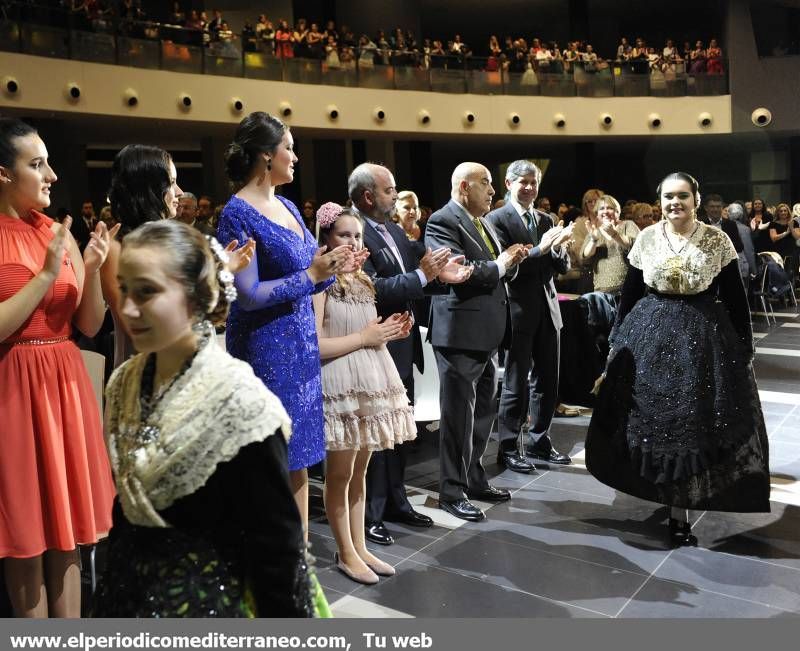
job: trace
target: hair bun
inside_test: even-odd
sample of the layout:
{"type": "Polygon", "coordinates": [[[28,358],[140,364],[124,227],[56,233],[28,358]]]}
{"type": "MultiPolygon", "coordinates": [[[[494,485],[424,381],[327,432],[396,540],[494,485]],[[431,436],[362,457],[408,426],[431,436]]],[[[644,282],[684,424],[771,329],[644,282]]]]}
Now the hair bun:
{"type": "Polygon", "coordinates": [[[235,183],[243,183],[247,178],[252,166],[252,162],[251,155],[237,142],[232,142],[226,149],[224,156],[226,174],[231,181],[235,183]]]}

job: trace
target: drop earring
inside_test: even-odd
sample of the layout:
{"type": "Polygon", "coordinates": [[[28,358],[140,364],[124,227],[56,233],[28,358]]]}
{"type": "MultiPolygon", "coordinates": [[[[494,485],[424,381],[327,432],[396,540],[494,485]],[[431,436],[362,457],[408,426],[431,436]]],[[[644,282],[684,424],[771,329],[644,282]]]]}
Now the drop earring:
{"type": "Polygon", "coordinates": [[[267,161],[266,165],[267,171],[271,172],[272,168],[271,159],[267,159],[267,161]]]}

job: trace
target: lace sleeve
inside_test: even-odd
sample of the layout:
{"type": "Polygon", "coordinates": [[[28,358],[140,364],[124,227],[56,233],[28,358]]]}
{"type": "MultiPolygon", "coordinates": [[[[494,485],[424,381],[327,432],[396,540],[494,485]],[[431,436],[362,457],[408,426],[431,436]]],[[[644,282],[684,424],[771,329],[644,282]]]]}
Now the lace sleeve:
{"type": "Polygon", "coordinates": [[[628,254],[628,263],[635,268],[640,270],[643,268],[641,254],[641,250],[644,240],[637,228],[637,234],[632,246],[628,254]]]}
{"type": "Polygon", "coordinates": [[[296,300],[302,297],[322,290],[327,285],[323,282],[316,286],[312,283],[305,269],[278,279],[260,281],[259,276],[257,256],[255,256],[247,267],[236,275],[234,281],[238,294],[237,301],[239,306],[246,311],[252,311],[296,300]]]}

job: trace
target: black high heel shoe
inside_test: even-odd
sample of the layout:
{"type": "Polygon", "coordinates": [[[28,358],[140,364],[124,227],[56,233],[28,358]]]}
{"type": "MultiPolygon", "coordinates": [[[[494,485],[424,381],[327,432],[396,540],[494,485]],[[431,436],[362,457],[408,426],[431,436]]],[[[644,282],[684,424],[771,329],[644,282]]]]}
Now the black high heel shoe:
{"type": "Polygon", "coordinates": [[[691,524],[687,521],[679,521],[670,517],[668,521],[668,526],[670,543],[673,548],[685,546],[697,546],[698,542],[697,538],[691,533],[691,524]]]}

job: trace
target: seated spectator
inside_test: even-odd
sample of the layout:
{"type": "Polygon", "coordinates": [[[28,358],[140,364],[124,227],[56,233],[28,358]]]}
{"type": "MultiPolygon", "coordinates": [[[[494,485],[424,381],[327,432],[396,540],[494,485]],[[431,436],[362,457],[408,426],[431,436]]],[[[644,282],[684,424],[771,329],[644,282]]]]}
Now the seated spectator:
{"type": "Polygon", "coordinates": [[[293,33],[286,20],[282,19],[279,22],[279,26],[275,33],[276,53],[278,57],[286,59],[294,57],[294,44],[293,33]]]}
{"type": "Polygon", "coordinates": [[[344,70],[356,70],[356,59],[355,54],[353,48],[347,46],[343,46],[340,51],[340,58],[341,68],[344,70]]]}
{"type": "Polygon", "coordinates": [[[110,229],[118,223],[112,214],[110,205],[105,205],[101,210],[99,218],[100,221],[106,224],[107,228],[110,229]]]}
{"type": "Polygon", "coordinates": [[[617,60],[620,61],[626,60],[626,52],[628,51],[629,45],[627,38],[622,37],[619,44],[617,48],[616,57],[617,60]]]}
{"type": "Polygon", "coordinates": [[[388,65],[391,52],[391,46],[385,35],[384,30],[379,30],[376,40],[376,45],[379,51],[377,56],[375,62],[382,65],[388,65]]]}
{"type": "Polygon", "coordinates": [[[252,24],[249,20],[246,20],[243,26],[241,36],[243,49],[247,52],[254,52],[258,51],[258,42],[254,26],[252,24]]]}
{"type": "Polygon", "coordinates": [[[311,51],[308,45],[307,39],[309,30],[308,30],[306,21],[303,17],[297,20],[295,28],[292,35],[294,44],[294,56],[302,58],[309,58],[311,55],[311,51]]]}
{"type": "Polygon", "coordinates": [[[651,74],[657,72],[662,72],[662,61],[661,56],[657,53],[653,47],[647,47],[647,59],[649,67],[651,74]]]}
{"type": "Polygon", "coordinates": [[[578,50],[578,42],[569,42],[567,48],[563,51],[562,56],[564,63],[564,68],[566,72],[571,72],[575,63],[582,59],[578,50]]]}
{"type": "Polygon", "coordinates": [[[173,10],[170,19],[171,24],[180,26],[184,26],[186,23],[186,13],[182,10],[180,2],[173,2],[173,10]]]}
{"type": "Polygon", "coordinates": [[[323,44],[327,42],[329,36],[333,36],[338,43],[340,36],[338,31],[334,20],[327,20],[325,28],[323,31],[323,44]]]}
{"type": "MultiPolygon", "coordinates": [[[[340,36],[339,43],[341,47],[356,48],[357,42],[354,33],[350,27],[346,25],[343,25],[340,32],[340,36]]],[[[407,40],[408,43],[408,37],[407,40]]]]}
{"type": "Polygon", "coordinates": [[[324,58],[324,52],[323,35],[319,28],[317,23],[311,23],[307,38],[307,43],[311,58],[318,59],[324,58]]]}
{"type": "Polygon", "coordinates": [[[362,34],[359,40],[358,46],[359,50],[358,66],[361,68],[370,68],[374,67],[375,59],[377,52],[377,46],[367,35],[362,34]]]}
{"type": "Polygon", "coordinates": [[[301,211],[304,224],[310,233],[317,235],[316,230],[316,201],[313,199],[307,199],[303,202],[301,211]]]}
{"type": "Polygon", "coordinates": [[[584,64],[584,70],[587,72],[594,72],[600,68],[600,61],[591,44],[586,44],[585,50],[581,55],[581,59],[584,64]]]}
{"type": "MultiPolygon", "coordinates": [[[[408,239],[415,242],[420,240],[420,229],[418,224],[418,220],[420,215],[419,208],[419,202],[416,194],[412,191],[406,190],[398,193],[395,208],[395,213],[396,221],[403,229],[408,239]]],[[[420,253],[424,256],[424,245],[420,253]]]]}
{"type": "Polygon", "coordinates": [[[593,269],[593,291],[607,293],[614,304],[627,274],[627,255],[640,230],[633,221],[620,221],[621,207],[616,199],[609,195],[604,195],[597,200],[598,225],[590,225],[581,256],[593,269]]]}
{"type": "Polygon", "coordinates": [[[218,32],[222,27],[224,20],[222,16],[222,12],[216,8],[213,13],[214,13],[214,17],[208,24],[208,28],[210,36],[212,41],[218,40],[218,32]]]}
{"type": "Polygon", "coordinates": [[[665,46],[662,51],[662,60],[666,63],[672,63],[678,54],[673,42],[671,39],[667,39],[665,46]]]}
{"type": "Polygon", "coordinates": [[[186,20],[185,27],[191,30],[200,31],[202,28],[202,23],[199,14],[197,10],[192,10],[189,15],[188,19],[186,20]]]}
{"type": "Polygon", "coordinates": [[[275,31],[272,23],[265,14],[260,14],[255,28],[258,41],[261,45],[262,50],[269,54],[275,54],[275,31]]]}
{"type": "Polygon", "coordinates": [[[800,227],[792,219],[790,206],[785,203],[780,203],[776,208],[774,220],[770,224],[768,231],[772,246],[770,250],[777,252],[784,260],[784,268],[789,275],[790,280],[794,283],[798,270],[798,242],[800,242],[800,227]]]}
{"type": "Polygon", "coordinates": [[[326,63],[328,69],[339,69],[341,65],[339,56],[337,43],[333,35],[328,35],[326,45],[325,43],[326,63]]]}
{"type": "Polygon", "coordinates": [[[750,224],[752,239],[757,253],[771,250],[772,243],[768,231],[774,216],[767,209],[762,199],[758,198],[754,198],[751,204],[751,208],[748,214],[750,224]]]}
{"type": "Polygon", "coordinates": [[[640,231],[649,226],[655,223],[653,211],[653,206],[647,203],[636,203],[632,205],[631,214],[631,219],[640,231]]]}
{"type": "Polygon", "coordinates": [[[709,74],[715,74],[720,75],[724,72],[722,60],[722,51],[718,44],[716,39],[710,39],[709,46],[706,52],[706,72],[709,74]]]}
{"type": "Polygon", "coordinates": [[[192,192],[184,192],[178,200],[178,206],[176,210],[175,219],[190,226],[194,226],[197,218],[197,198],[192,192]]]}
{"type": "Polygon", "coordinates": [[[430,68],[445,68],[447,63],[447,54],[443,48],[443,44],[441,40],[434,40],[430,52],[430,68]]]}
{"type": "Polygon", "coordinates": [[[224,57],[240,57],[241,53],[235,42],[238,38],[233,32],[226,21],[223,21],[221,26],[217,33],[217,38],[220,45],[220,55],[224,57]]]}
{"type": "Polygon", "coordinates": [[[689,70],[690,74],[703,74],[707,71],[706,50],[704,49],[702,41],[697,40],[695,46],[689,53],[689,63],[690,61],[689,70]]]}

